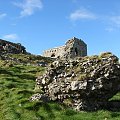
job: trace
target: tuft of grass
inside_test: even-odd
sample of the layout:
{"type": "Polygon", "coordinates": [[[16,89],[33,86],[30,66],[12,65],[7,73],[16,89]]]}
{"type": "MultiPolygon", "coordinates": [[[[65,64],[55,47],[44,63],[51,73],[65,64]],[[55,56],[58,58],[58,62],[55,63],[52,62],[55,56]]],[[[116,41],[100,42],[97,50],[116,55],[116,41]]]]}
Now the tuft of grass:
{"type": "Polygon", "coordinates": [[[112,55],[112,53],[110,52],[106,52],[102,53],[98,56],[101,57],[108,57],[112,55]]]}

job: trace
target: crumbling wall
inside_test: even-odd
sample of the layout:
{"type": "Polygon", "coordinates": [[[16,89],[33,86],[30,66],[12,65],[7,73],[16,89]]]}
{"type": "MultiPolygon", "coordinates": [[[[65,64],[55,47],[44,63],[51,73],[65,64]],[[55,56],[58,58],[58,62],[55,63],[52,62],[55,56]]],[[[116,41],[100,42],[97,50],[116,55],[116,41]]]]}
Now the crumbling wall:
{"type": "Polygon", "coordinates": [[[36,85],[35,89],[36,89],[41,92],[34,95],[29,99],[31,100],[38,100],[42,99],[47,100],[58,101],[72,107],[73,108],[77,110],[95,110],[100,109],[102,105],[106,104],[109,99],[119,91],[120,87],[120,66],[119,61],[117,57],[111,53],[105,53],[98,56],[94,56],[88,57],[78,58],[75,60],[62,60],[53,62],[48,68],[44,75],[43,76],[39,76],[36,80],[36,85]]]}
{"type": "Polygon", "coordinates": [[[18,43],[14,43],[4,40],[0,39],[0,53],[18,53],[16,54],[21,53],[26,53],[26,48],[19,43],[17,44],[18,43]]]}
{"type": "Polygon", "coordinates": [[[58,47],[48,50],[44,51],[43,56],[48,57],[57,58],[61,57],[64,53],[64,50],[65,46],[60,46],[62,47],[58,47]]]}
{"type": "Polygon", "coordinates": [[[65,47],[65,52],[63,57],[65,58],[69,58],[82,57],[87,56],[87,45],[80,39],[78,39],[74,37],[74,38],[67,41],[65,47]]]}
{"type": "Polygon", "coordinates": [[[43,56],[48,57],[58,58],[67,59],[71,58],[80,57],[81,56],[82,57],[87,55],[87,45],[84,43],[85,42],[80,39],[78,39],[74,37],[72,39],[68,40],[64,46],[59,47],[44,51],[43,56]]]}

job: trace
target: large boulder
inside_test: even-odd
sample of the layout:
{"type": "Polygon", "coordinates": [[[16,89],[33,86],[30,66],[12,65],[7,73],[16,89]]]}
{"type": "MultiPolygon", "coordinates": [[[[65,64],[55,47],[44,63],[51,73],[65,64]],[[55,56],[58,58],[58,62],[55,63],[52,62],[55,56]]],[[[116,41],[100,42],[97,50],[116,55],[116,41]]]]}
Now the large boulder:
{"type": "Polygon", "coordinates": [[[58,101],[63,103],[77,110],[95,110],[101,108],[102,105],[107,103],[108,100],[112,97],[119,91],[120,87],[120,66],[119,61],[117,57],[111,53],[104,53],[98,56],[84,57],[82,57],[78,58],[74,60],[63,60],[55,61],[49,66],[47,70],[43,76],[39,76],[36,80],[36,89],[40,89],[41,93],[45,96],[47,96],[50,100],[54,101],[58,101]]]}

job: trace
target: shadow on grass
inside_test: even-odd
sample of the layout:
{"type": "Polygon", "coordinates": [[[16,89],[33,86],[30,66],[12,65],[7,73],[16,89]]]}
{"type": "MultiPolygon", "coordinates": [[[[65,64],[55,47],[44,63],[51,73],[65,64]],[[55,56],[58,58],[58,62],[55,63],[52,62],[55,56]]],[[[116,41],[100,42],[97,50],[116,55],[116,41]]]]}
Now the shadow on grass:
{"type": "Polygon", "coordinates": [[[28,105],[24,107],[29,110],[38,111],[39,109],[42,105],[42,103],[40,102],[37,102],[33,103],[26,104],[28,105]]]}
{"type": "Polygon", "coordinates": [[[46,103],[43,103],[42,105],[47,112],[48,116],[53,119],[55,119],[55,116],[50,105],[46,103]]]}
{"type": "Polygon", "coordinates": [[[103,108],[109,111],[116,112],[120,112],[120,100],[110,100],[112,101],[108,101],[104,107],[103,105],[103,108]]]}
{"type": "Polygon", "coordinates": [[[15,67],[13,69],[12,67],[10,71],[9,71],[5,69],[0,69],[0,74],[7,74],[11,76],[18,77],[21,79],[31,79],[29,80],[34,79],[36,78],[33,74],[25,73],[21,73],[21,70],[25,68],[23,68],[17,67],[19,68],[15,67]],[[17,74],[16,75],[16,73],[17,73],[17,74]]]}
{"type": "Polygon", "coordinates": [[[15,78],[11,77],[9,77],[4,78],[8,81],[14,82],[18,82],[19,81],[15,78]]]}
{"type": "Polygon", "coordinates": [[[20,78],[21,79],[29,79],[27,80],[31,79],[29,80],[35,80],[36,77],[32,75],[28,74],[19,74],[17,75],[13,75],[20,78]]]}
{"type": "Polygon", "coordinates": [[[112,112],[111,115],[112,118],[119,117],[120,115],[120,113],[112,112]]]}
{"type": "Polygon", "coordinates": [[[11,82],[6,84],[5,83],[5,87],[9,88],[7,89],[15,88],[16,86],[16,84],[11,82]]]}
{"type": "Polygon", "coordinates": [[[9,69],[15,72],[21,73],[22,70],[25,70],[25,68],[19,66],[15,66],[9,69]]]}
{"type": "Polygon", "coordinates": [[[31,90],[22,89],[24,90],[19,90],[17,93],[18,95],[22,94],[25,98],[25,96],[28,97],[33,94],[34,94],[34,91],[29,91],[31,90]]]}
{"type": "Polygon", "coordinates": [[[13,73],[9,71],[4,69],[0,69],[0,74],[4,74],[13,75],[13,73]]]}
{"type": "MultiPolygon", "coordinates": [[[[32,102],[26,105],[25,106],[24,108],[29,110],[34,111],[37,113],[37,111],[42,110],[40,109],[41,107],[45,109],[43,110],[47,112],[46,113],[50,119],[54,120],[55,118],[54,112],[51,110],[53,110],[51,106],[50,107],[49,103],[41,102],[32,102]]],[[[38,116],[40,116],[42,120],[45,120],[44,116],[42,116],[38,114],[38,116]]]]}
{"type": "Polygon", "coordinates": [[[76,115],[77,113],[78,112],[71,109],[67,109],[65,112],[65,115],[70,116],[76,115]]]}

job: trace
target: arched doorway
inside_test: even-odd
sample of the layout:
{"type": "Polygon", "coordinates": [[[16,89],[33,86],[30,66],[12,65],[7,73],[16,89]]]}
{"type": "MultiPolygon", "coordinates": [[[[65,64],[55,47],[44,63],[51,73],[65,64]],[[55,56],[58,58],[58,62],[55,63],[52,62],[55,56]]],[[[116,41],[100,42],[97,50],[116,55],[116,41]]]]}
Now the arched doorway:
{"type": "Polygon", "coordinates": [[[55,53],[52,53],[51,57],[55,57],[55,53]]]}
{"type": "Polygon", "coordinates": [[[76,47],[75,50],[75,56],[78,56],[78,51],[76,47]]]}

